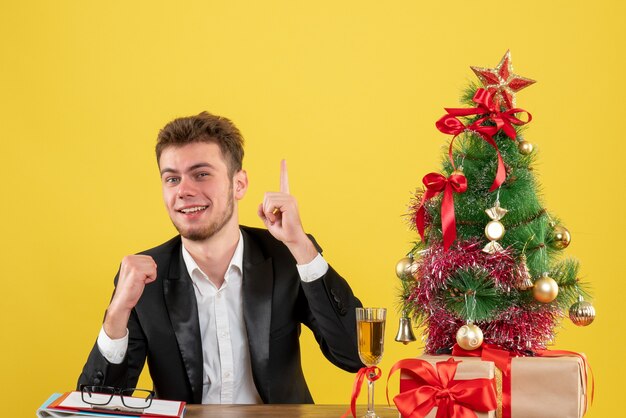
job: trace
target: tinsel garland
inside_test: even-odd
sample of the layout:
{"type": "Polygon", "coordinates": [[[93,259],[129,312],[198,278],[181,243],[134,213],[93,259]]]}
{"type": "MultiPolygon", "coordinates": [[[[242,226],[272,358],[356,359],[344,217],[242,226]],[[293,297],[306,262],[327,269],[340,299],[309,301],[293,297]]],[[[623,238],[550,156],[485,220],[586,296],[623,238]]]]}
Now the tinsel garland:
{"type": "Polygon", "coordinates": [[[519,353],[529,350],[545,349],[545,342],[554,339],[552,331],[561,312],[550,305],[541,305],[524,299],[522,293],[516,287],[523,279],[523,271],[510,248],[491,254],[481,251],[484,243],[477,239],[458,242],[445,252],[442,243],[432,243],[420,256],[414,284],[405,302],[408,309],[420,325],[425,327],[426,344],[425,351],[431,353],[448,350],[454,343],[456,332],[465,322],[463,318],[459,318],[445,308],[443,295],[448,289],[448,280],[458,269],[470,267],[479,268],[487,272],[496,287],[511,298],[513,304],[502,311],[495,313],[495,317],[489,321],[477,321],[476,324],[484,331],[485,341],[519,353]]]}
{"type": "MultiPolygon", "coordinates": [[[[554,341],[553,330],[560,316],[560,312],[548,306],[533,310],[526,306],[512,306],[500,314],[496,320],[475,323],[483,330],[485,342],[504,348],[518,354],[526,354],[530,351],[546,349],[546,341],[554,341]]],[[[424,324],[425,326],[424,334],[426,338],[425,352],[431,354],[448,352],[455,342],[455,336],[458,329],[465,324],[463,320],[455,317],[442,307],[434,307],[424,324]]]]}
{"type": "Polygon", "coordinates": [[[480,267],[487,271],[493,280],[495,286],[507,292],[520,280],[517,264],[509,249],[491,254],[483,252],[484,242],[477,239],[458,242],[445,252],[441,243],[432,243],[420,259],[418,274],[420,285],[415,289],[417,302],[425,306],[430,304],[435,294],[441,289],[445,288],[448,278],[460,268],[475,267],[480,267]]]}

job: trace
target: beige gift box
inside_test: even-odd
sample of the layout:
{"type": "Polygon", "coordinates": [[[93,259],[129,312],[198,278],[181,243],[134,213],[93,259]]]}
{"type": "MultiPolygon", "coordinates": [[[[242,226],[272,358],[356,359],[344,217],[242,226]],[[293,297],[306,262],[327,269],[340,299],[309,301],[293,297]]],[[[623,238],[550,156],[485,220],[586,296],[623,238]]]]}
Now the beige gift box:
{"type": "Polygon", "coordinates": [[[511,403],[512,418],[582,418],[585,412],[586,389],[585,366],[581,358],[573,356],[565,357],[517,357],[512,359],[511,370],[511,390],[512,394],[511,403]]]}
{"type": "MultiPolygon", "coordinates": [[[[585,412],[587,391],[585,364],[581,358],[576,356],[564,356],[562,357],[513,357],[511,365],[511,412],[512,418],[582,418],[585,412]]],[[[493,377],[494,363],[489,361],[483,361],[477,357],[455,357],[454,360],[460,361],[455,379],[470,379],[484,377],[493,377]]],[[[498,389],[498,410],[494,413],[485,414],[477,413],[477,417],[502,417],[501,404],[501,374],[496,368],[496,377],[498,389]]],[[[439,356],[425,355],[418,357],[432,364],[446,360],[452,356],[439,356]]],[[[435,417],[436,408],[427,417],[435,417]]],[[[401,378],[410,379],[402,374],[401,378]]]]}

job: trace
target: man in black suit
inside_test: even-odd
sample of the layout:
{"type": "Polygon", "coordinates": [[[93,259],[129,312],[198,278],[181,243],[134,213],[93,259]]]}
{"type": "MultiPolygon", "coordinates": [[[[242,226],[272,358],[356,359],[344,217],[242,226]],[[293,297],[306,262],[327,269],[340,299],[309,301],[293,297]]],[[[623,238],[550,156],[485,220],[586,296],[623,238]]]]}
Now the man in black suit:
{"type": "Polygon", "coordinates": [[[289,193],[285,161],[281,163],[280,192],[266,193],[258,212],[267,229],[239,226],[237,208],[248,187],[247,173],[242,169],[243,139],[239,131],[228,119],[203,112],[197,116],[175,119],[159,132],[156,150],[166,208],[180,235],[153,249],[124,258],[115,280],[116,288],[106,313],[102,329],[79,378],[78,385],[102,385],[126,388],[135,386],[146,359],[158,397],[196,403],[313,403],[300,364],[299,336],[301,323],[311,328],[325,356],[338,367],[353,372],[362,367],[357,353],[355,308],[361,305],[346,282],[322,259],[320,247],[303,230],[296,201],[289,193]]]}

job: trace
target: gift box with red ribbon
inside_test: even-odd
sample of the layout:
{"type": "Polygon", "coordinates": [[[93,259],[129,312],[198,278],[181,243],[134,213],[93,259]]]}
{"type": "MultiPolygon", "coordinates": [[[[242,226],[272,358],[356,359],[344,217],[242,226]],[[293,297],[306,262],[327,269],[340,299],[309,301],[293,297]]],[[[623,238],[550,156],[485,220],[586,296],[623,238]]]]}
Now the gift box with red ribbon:
{"type": "MultiPolygon", "coordinates": [[[[488,346],[474,354],[482,357],[453,356],[435,356],[425,355],[418,358],[433,365],[452,359],[459,362],[454,380],[468,380],[482,378],[490,379],[491,373],[495,371],[494,385],[496,396],[495,412],[482,413],[473,410],[474,416],[468,413],[459,415],[440,413],[435,407],[426,414],[418,406],[419,402],[415,394],[407,395],[418,388],[425,386],[424,379],[415,379],[415,371],[411,372],[402,367],[400,382],[400,394],[409,405],[398,408],[404,418],[445,417],[547,418],[582,418],[587,408],[587,363],[583,354],[559,351],[543,351],[532,357],[516,357],[503,350],[498,350],[488,346]]],[[[398,364],[407,361],[402,359],[398,364]]],[[[433,401],[438,399],[436,394],[433,401]]],[[[423,374],[423,370],[418,371],[423,374]]]]}
{"type": "Polygon", "coordinates": [[[400,369],[400,393],[394,397],[394,401],[403,418],[444,418],[448,417],[461,418],[494,418],[497,405],[495,371],[495,367],[493,362],[459,359],[454,359],[449,356],[423,356],[417,359],[411,359],[401,360],[392,367],[390,374],[400,369]]]}

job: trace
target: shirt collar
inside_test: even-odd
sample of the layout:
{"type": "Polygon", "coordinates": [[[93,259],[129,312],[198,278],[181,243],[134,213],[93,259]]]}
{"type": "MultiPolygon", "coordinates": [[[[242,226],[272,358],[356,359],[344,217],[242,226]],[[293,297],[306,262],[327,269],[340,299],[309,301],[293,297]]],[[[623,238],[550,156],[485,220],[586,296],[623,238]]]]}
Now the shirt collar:
{"type": "MultiPolygon", "coordinates": [[[[226,285],[231,277],[231,273],[235,268],[241,276],[243,269],[243,237],[241,231],[239,231],[239,238],[237,246],[226,271],[225,280],[226,285]]],[[[185,265],[189,275],[194,283],[200,280],[208,280],[208,276],[202,271],[186,248],[183,242],[182,247],[182,254],[185,265]]],[[[196,287],[200,290],[202,287],[196,287]]]]}

